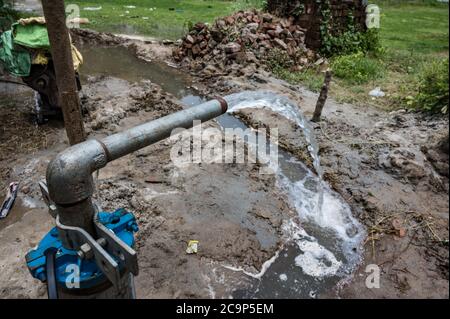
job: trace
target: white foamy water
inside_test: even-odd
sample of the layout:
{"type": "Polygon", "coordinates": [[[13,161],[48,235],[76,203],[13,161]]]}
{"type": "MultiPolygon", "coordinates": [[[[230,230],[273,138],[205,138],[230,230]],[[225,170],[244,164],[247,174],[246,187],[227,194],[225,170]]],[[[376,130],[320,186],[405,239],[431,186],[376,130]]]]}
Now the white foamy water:
{"type": "MultiPolygon", "coordinates": [[[[353,217],[349,206],[340,196],[329,188],[322,180],[323,171],[320,164],[319,147],[311,126],[296,104],[286,98],[271,92],[259,91],[253,91],[230,95],[225,98],[229,104],[229,113],[234,113],[243,109],[267,109],[277,113],[292,121],[301,129],[308,144],[308,149],[311,155],[316,174],[310,171],[304,164],[292,157],[285,162],[300,168],[307,173],[302,180],[291,180],[279,166],[275,170],[278,187],[286,193],[291,205],[295,209],[302,223],[316,229],[313,236],[309,234],[295,222],[291,221],[283,226],[289,241],[294,242],[301,252],[295,259],[295,265],[301,269],[304,274],[315,278],[319,278],[349,274],[359,262],[361,245],[365,232],[359,222],[353,217]]],[[[263,269],[257,274],[249,273],[239,268],[227,267],[232,270],[241,271],[254,278],[261,278],[278,257],[279,251],[275,256],[265,263],[263,269]]]]}
{"type": "Polygon", "coordinates": [[[308,144],[308,150],[309,150],[313,160],[314,167],[318,175],[321,177],[323,173],[320,164],[320,158],[318,154],[319,148],[317,141],[313,133],[313,129],[296,104],[285,97],[279,95],[272,92],[262,91],[247,91],[230,95],[225,98],[230,106],[228,112],[229,113],[234,113],[240,110],[248,108],[255,109],[268,109],[281,115],[297,124],[302,130],[308,144]]]}

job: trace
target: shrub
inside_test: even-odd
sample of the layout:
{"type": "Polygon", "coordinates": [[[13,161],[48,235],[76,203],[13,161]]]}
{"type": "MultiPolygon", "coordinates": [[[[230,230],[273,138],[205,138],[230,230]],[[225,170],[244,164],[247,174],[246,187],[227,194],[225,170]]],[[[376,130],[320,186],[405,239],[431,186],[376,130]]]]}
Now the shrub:
{"type": "Polygon", "coordinates": [[[331,65],[335,76],[339,78],[343,79],[350,83],[357,84],[361,84],[382,77],[384,73],[384,65],[377,59],[366,55],[362,53],[357,53],[355,54],[339,56],[333,59],[331,65]]]}
{"type": "Polygon", "coordinates": [[[384,53],[384,49],[381,44],[380,37],[378,29],[370,29],[364,32],[354,30],[354,28],[350,28],[349,30],[339,35],[335,36],[325,33],[322,36],[322,46],[320,50],[321,54],[327,57],[352,54],[360,52],[369,53],[376,56],[380,56],[384,53]]]}
{"type": "Polygon", "coordinates": [[[444,113],[448,113],[449,97],[449,75],[448,71],[449,67],[449,58],[444,59],[435,60],[425,64],[418,76],[418,92],[411,101],[410,105],[414,106],[417,109],[436,113],[440,112],[444,113]]]}

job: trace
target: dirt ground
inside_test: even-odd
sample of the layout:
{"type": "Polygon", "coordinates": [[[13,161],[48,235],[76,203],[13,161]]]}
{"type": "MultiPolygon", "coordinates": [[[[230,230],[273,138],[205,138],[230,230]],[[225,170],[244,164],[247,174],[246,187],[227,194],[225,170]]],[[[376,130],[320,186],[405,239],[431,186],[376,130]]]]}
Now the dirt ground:
{"type": "MultiPolygon", "coordinates": [[[[292,212],[274,186],[274,179],[258,175],[259,166],[235,164],[225,165],[191,165],[181,168],[175,167],[170,158],[170,152],[173,142],[164,141],[116,161],[100,172],[97,181],[99,205],[108,212],[123,207],[135,212],[140,228],[137,239],[140,273],[135,282],[138,298],[227,298],[233,290],[222,285],[214,289],[209,282],[216,263],[224,262],[234,266],[256,271],[275,253],[281,243],[281,231],[282,221],[291,217],[292,212]],[[190,257],[185,252],[187,242],[192,239],[199,240],[201,249],[198,255],[190,257]]],[[[2,152],[1,181],[20,181],[21,189],[17,202],[7,219],[0,221],[1,256],[0,298],[28,298],[45,297],[46,289],[29,275],[24,258],[26,252],[35,246],[53,223],[40,198],[37,182],[44,177],[47,164],[56,154],[67,146],[63,128],[55,128],[48,134],[53,137],[45,144],[37,138],[28,149],[25,143],[30,137],[16,125],[19,120],[26,122],[30,130],[35,127],[20,112],[17,120],[11,119],[15,107],[30,100],[30,94],[16,94],[0,108],[5,119],[1,140],[6,146],[16,136],[20,136],[7,152],[2,152]]],[[[182,109],[181,105],[172,96],[165,93],[156,85],[149,83],[132,84],[116,78],[93,78],[84,86],[82,99],[86,114],[85,119],[90,138],[111,134],[182,109]]],[[[51,120],[44,130],[56,125],[51,120]]]]}
{"type": "MultiPolygon", "coordinates": [[[[353,276],[321,298],[448,298],[448,148],[438,147],[438,143],[448,131],[448,119],[426,117],[401,110],[390,113],[377,109],[336,103],[330,99],[325,108],[323,121],[315,130],[320,143],[322,163],[327,181],[351,206],[354,214],[367,228],[364,260],[353,276]],[[369,263],[381,266],[381,285],[379,289],[366,289],[366,267],[369,263]]],[[[140,228],[137,239],[140,273],[136,281],[137,297],[142,298],[228,298],[236,288],[246,287],[247,276],[228,271],[220,266],[226,264],[256,272],[277,250],[283,242],[282,224],[294,214],[270,176],[257,174],[258,165],[194,165],[178,168],[171,162],[169,152],[173,142],[164,141],[112,163],[100,171],[97,181],[97,200],[106,212],[123,206],[136,214],[140,228]],[[199,254],[193,256],[185,254],[186,242],[192,239],[201,241],[199,254]]],[[[0,93],[0,118],[2,125],[0,136],[0,184],[3,190],[10,181],[20,181],[19,199],[7,219],[0,221],[0,298],[45,298],[45,287],[29,276],[24,257],[27,251],[34,247],[54,223],[42,203],[37,184],[44,176],[47,163],[68,144],[60,120],[54,119],[38,129],[30,120],[29,109],[33,102],[32,93],[26,88],[2,83],[0,93]]],[[[181,104],[157,85],[149,82],[132,83],[111,77],[90,77],[84,85],[81,100],[86,111],[85,122],[90,138],[104,136],[181,109],[181,104]]],[[[209,97],[247,90],[269,90],[283,94],[294,100],[308,117],[312,114],[317,96],[301,87],[290,85],[275,79],[265,71],[248,68],[236,75],[203,78],[192,75],[201,94],[209,97]]],[[[278,115],[264,110],[242,110],[238,117],[254,128],[270,124],[280,128],[280,146],[308,163],[308,157],[300,130],[278,115]]],[[[160,59],[170,63],[170,47],[151,41],[125,40],[80,30],[73,36],[78,41],[127,46],[139,57],[148,60],[160,59]]]]}

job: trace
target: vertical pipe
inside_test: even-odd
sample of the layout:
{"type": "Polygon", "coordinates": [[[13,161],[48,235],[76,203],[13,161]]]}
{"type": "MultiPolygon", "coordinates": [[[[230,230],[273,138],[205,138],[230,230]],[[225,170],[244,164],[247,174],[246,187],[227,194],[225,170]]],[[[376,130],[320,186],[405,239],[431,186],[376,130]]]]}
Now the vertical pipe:
{"type": "Polygon", "coordinates": [[[328,97],[328,93],[332,77],[332,73],[330,69],[325,72],[325,79],[318,99],[312,119],[312,122],[316,122],[316,123],[321,121],[321,118],[322,112],[328,97]]]}
{"type": "Polygon", "coordinates": [[[50,41],[52,58],[55,69],[59,98],[59,103],[62,108],[67,135],[71,145],[77,144],[83,142],[86,138],[77,88],[72,56],[71,43],[66,23],[64,0],[43,0],[42,4],[50,41]]]}

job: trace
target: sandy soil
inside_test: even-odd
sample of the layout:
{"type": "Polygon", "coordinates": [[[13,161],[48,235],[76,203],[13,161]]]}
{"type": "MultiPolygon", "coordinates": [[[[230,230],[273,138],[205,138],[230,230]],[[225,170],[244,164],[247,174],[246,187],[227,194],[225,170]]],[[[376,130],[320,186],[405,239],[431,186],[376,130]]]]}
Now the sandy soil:
{"type": "MultiPolygon", "coordinates": [[[[368,229],[364,262],[352,278],[329,293],[318,297],[371,298],[448,298],[448,154],[433,146],[448,129],[448,120],[428,118],[401,111],[390,113],[369,107],[363,108],[329,101],[325,109],[323,122],[316,128],[326,179],[350,204],[355,214],[368,229]],[[382,268],[380,289],[367,289],[365,285],[365,266],[374,263],[382,268]]],[[[264,262],[272,256],[282,242],[281,224],[294,215],[276,188],[272,178],[257,173],[257,165],[194,165],[178,168],[170,161],[169,152],[173,142],[164,141],[112,163],[100,172],[97,181],[97,199],[104,210],[112,210],[122,206],[136,213],[140,229],[137,242],[140,272],[136,282],[138,298],[229,297],[235,288],[245,286],[247,278],[226,271],[221,265],[226,264],[257,271],[264,262]],[[200,254],[188,256],[185,252],[187,240],[200,240],[200,254]]],[[[50,228],[53,222],[40,199],[37,183],[45,174],[46,164],[68,144],[59,120],[53,120],[38,129],[31,123],[27,114],[33,97],[27,89],[11,95],[7,88],[0,91],[0,117],[3,121],[0,139],[0,175],[2,188],[10,181],[20,181],[21,189],[17,203],[7,219],[0,221],[0,298],[45,298],[45,288],[30,276],[26,268],[24,256],[50,228]]],[[[89,78],[83,89],[82,102],[86,112],[85,121],[90,137],[104,136],[181,109],[180,102],[150,82],[131,83],[111,77],[89,78]]],[[[240,75],[209,77],[199,88],[205,96],[210,96],[250,89],[265,89],[287,94],[307,115],[311,115],[317,96],[303,89],[274,79],[264,71],[246,70],[240,75]]],[[[299,129],[275,114],[262,110],[243,111],[239,115],[249,126],[276,125],[280,128],[280,145],[308,163],[308,156],[299,129]]],[[[168,47],[151,41],[121,40],[111,36],[78,31],[78,41],[92,41],[106,45],[124,45],[133,50],[137,56],[147,59],[170,58],[168,47]]]]}

